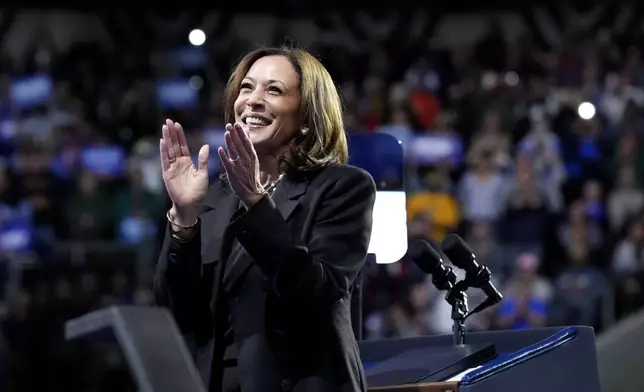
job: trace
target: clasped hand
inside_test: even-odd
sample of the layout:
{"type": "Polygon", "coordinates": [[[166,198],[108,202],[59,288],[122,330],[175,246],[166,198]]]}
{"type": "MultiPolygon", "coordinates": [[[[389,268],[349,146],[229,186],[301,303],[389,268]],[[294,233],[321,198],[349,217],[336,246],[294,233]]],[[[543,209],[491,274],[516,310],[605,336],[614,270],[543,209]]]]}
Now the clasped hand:
{"type": "Polygon", "coordinates": [[[237,123],[233,125],[229,124],[226,126],[225,139],[225,150],[222,146],[218,148],[218,153],[222,166],[225,171],[228,183],[232,190],[241,201],[247,209],[263,198],[265,194],[264,188],[261,183],[259,161],[256,152],[252,143],[240,124],[237,123]]]}

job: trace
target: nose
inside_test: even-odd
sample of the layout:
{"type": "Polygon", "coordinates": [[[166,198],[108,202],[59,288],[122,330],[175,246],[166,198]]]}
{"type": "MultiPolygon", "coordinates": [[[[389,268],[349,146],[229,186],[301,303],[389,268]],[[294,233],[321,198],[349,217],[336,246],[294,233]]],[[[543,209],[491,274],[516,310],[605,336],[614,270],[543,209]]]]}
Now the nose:
{"type": "Polygon", "coordinates": [[[252,108],[259,107],[263,105],[263,98],[261,89],[255,89],[248,98],[247,103],[246,101],[247,105],[248,106],[252,108]]]}

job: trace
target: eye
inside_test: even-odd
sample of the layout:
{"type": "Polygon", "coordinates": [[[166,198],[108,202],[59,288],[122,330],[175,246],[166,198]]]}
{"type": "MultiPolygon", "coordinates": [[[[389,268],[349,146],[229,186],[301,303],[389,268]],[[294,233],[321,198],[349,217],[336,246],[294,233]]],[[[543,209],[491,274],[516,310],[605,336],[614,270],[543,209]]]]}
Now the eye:
{"type": "Polygon", "coordinates": [[[280,95],[282,94],[282,90],[279,88],[275,86],[269,86],[267,90],[270,93],[276,95],[280,95]]]}
{"type": "Polygon", "coordinates": [[[251,84],[247,82],[244,83],[243,82],[240,88],[241,91],[248,90],[252,90],[252,88],[253,88],[251,84]]]}

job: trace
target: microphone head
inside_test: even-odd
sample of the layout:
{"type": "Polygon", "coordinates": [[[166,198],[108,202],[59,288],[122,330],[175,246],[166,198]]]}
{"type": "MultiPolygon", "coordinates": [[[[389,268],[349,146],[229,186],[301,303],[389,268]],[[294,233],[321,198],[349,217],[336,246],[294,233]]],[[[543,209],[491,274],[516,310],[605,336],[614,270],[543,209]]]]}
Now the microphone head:
{"type": "Polygon", "coordinates": [[[440,254],[425,240],[417,240],[410,245],[408,249],[407,255],[424,273],[433,274],[442,266],[442,259],[440,254]]]}
{"type": "Polygon", "coordinates": [[[441,243],[441,249],[443,252],[455,266],[466,271],[474,266],[475,256],[469,247],[461,237],[455,234],[449,234],[441,243]]]}

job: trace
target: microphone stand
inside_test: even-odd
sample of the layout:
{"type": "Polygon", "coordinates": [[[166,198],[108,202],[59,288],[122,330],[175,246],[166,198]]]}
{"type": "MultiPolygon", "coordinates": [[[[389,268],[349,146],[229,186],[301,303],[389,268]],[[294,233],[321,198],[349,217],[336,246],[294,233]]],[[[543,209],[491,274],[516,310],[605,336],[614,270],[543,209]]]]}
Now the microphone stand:
{"type": "Polygon", "coordinates": [[[482,311],[498,303],[503,298],[498,296],[492,297],[488,294],[486,299],[470,312],[468,310],[466,290],[471,287],[478,288],[483,287],[485,283],[489,282],[491,278],[490,270],[486,266],[482,266],[474,273],[466,272],[465,278],[452,286],[446,297],[447,302],[452,305],[453,335],[454,344],[459,345],[464,344],[465,320],[471,315],[482,311]]]}
{"type": "Polygon", "coordinates": [[[445,266],[440,272],[436,272],[432,274],[432,284],[440,291],[447,291],[446,300],[452,307],[451,316],[453,323],[453,340],[455,345],[462,345],[464,340],[464,323],[468,312],[467,297],[465,291],[468,287],[466,281],[461,281],[456,284],[457,277],[451,266],[445,266]]]}
{"type": "Polygon", "coordinates": [[[451,315],[453,322],[452,333],[453,331],[453,341],[455,345],[464,345],[465,324],[465,320],[468,315],[468,308],[466,291],[468,287],[466,282],[463,280],[455,284],[448,292],[446,296],[446,301],[452,306],[451,315]]]}

